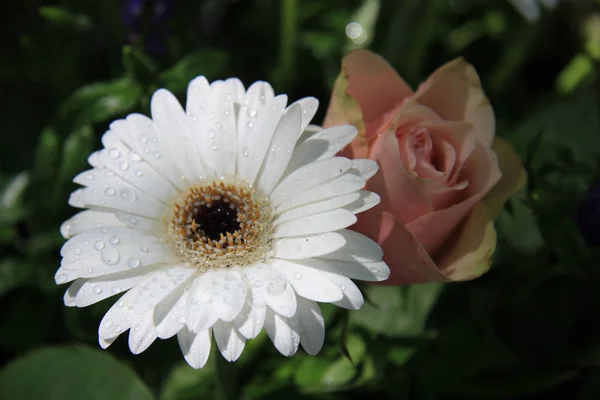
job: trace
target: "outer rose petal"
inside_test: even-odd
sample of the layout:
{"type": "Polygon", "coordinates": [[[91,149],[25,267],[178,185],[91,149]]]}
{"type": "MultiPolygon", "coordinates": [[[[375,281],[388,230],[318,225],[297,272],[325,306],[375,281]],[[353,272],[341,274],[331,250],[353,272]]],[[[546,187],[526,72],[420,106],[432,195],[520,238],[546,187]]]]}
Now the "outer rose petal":
{"type": "Polygon", "coordinates": [[[358,221],[352,228],[378,242],[384,251],[384,261],[390,266],[391,272],[390,278],[382,284],[397,285],[447,280],[440,272],[430,257],[413,235],[406,229],[405,225],[388,212],[382,211],[377,207],[361,214],[358,221]]]}
{"type": "Polygon", "coordinates": [[[466,165],[465,172],[469,181],[469,186],[465,189],[467,198],[461,202],[448,208],[430,213],[423,216],[407,225],[407,229],[413,233],[429,254],[435,254],[448,239],[451,233],[468,214],[473,207],[484,197],[501,178],[501,173],[498,166],[495,154],[489,149],[478,143],[466,165]]]}
{"type": "Polygon", "coordinates": [[[484,198],[484,203],[492,219],[496,219],[500,213],[507,199],[520,190],[525,184],[527,180],[527,175],[523,166],[520,158],[511,145],[500,137],[496,137],[491,148],[496,154],[502,174],[501,179],[484,198]]]}
{"type": "Polygon", "coordinates": [[[416,102],[428,106],[438,113],[444,119],[449,120],[470,122],[474,128],[475,134],[479,142],[489,147],[493,143],[495,128],[495,119],[492,107],[484,93],[477,73],[473,66],[460,57],[444,65],[434,72],[419,88],[417,92],[412,98],[416,102]]]}
{"type": "Polygon", "coordinates": [[[485,273],[491,266],[492,258],[496,245],[496,232],[494,226],[494,220],[491,218],[482,202],[479,202],[472,210],[469,216],[463,224],[457,228],[455,234],[457,238],[454,242],[448,243],[438,261],[438,267],[447,278],[453,281],[460,281],[473,279],[478,277],[485,273]]]}
{"type": "Polygon", "coordinates": [[[390,65],[380,56],[367,50],[355,50],[345,56],[342,62],[342,71],[340,77],[345,77],[345,83],[338,78],[331,100],[324,126],[332,126],[339,118],[340,110],[343,110],[340,94],[335,92],[343,88],[345,94],[356,100],[361,110],[365,128],[365,134],[368,139],[389,122],[383,117],[405,98],[413,94],[412,90],[390,65]]]}

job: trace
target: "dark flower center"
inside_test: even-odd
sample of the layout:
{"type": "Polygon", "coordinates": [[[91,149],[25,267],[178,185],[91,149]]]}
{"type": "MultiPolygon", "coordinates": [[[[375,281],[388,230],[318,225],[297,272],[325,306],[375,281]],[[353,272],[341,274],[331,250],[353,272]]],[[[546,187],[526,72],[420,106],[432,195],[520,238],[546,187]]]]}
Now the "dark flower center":
{"type": "Polygon", "coordinates": [[[194,213],[193,218],[197,224],[199,229],[203,232],[205,236],[213,240],[220,240],[221,234],[226,237],[228,232],[231,234],[240,229],[240,223],[238,220],[238,212],[234,205],[223,200],[219,200],[202,206],[194,213]]]}

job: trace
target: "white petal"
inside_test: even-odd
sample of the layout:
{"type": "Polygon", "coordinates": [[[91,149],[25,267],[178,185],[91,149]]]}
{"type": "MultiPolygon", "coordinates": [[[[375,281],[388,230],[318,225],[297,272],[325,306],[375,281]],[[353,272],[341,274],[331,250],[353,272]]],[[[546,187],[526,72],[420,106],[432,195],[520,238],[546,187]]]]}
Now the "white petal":
{"type": "Polygon", "coordinates": [[[358,192],[360,196],[357,200],[350,204],[344,206],[344,209],[356,214],[366,211],[370,209],[379,204],[381,200],[379,195],[373,192],[362,190],[358,192]]]}
{"type": "Polygon", "coordinates": [[[166,339],[171,337],[178,333],[181,329],[185,327],[186,322],[185,317],[186,306],[188,299],[188,293],[185,289],[189,290],[189,286],[183,287],[181,286],[163,299],[155,308],[153,316],[155,327],[158,337],[162,339],[166,339]]]}
{"type": "Polygon", "coordinates": [[[309,259],[301,260],[296,261],[297,263],[326,272],[342,275],[348,278],[366,281],[382,281],[387,279],[390,274],[389,268],[384,261],[362,262],[356,260],[350,261],[344,261],[320,258],[313,258],[309,259]]]}
{"type": "Polygon", "coordinates": [[[238,154],[237,158],[238,162],[237,171],[238,175],[249,182],[254,183],[262,165],[273,136],[285,109],[287,101],[287,96],[283,95],[276,97],[263,108],[256,117],[255,121],[248,121],[251,127],[240,126],[246,114],[253,115],[251,105],[246,109],[242,106],[238,123],[238,136],[238,154]]]}
{"type": "Polygon", "coordinates": [[[381,260],[383,256],[383,252],[380,246],[375,242],[369,238],[359,233],[349,230],[343,230],[336,232],[343,236],[346,242],[345,246],[336,251],[324,255],[319,257],[330,259],[348,261],[368,262],[381,260]]]}
{"type": "Polygon", "coordinates": [[[148,348],[157,338],[153,323],[152,310],[149,310],[144,313],[135,317],[130,330],[128,343],[130,349],[133,354],[139,354],[148,348]]]}
{"type": "Polygon", "coordinates": [[[166,209],[164,204],[138,189],[133,186],[121,181],[116,175],[105,175],[101,182],[95,181],[92,185],[80,190],[79,195],[85,206],[93,210],[106,211],[123,211],[153,218],[159,218],[165,213],[166,209]]]}
{"type": "Polygon", "coordinates": [[[283,222],[294,220],[343,207],[348,210],[348,205],[352,204],[361,198],[360,193],[349,193],[349,194],[312,203],[283,212],[276,217],[274,221],[274,225],[277,225],[283,222]]]}
{"type": "Polygon", "coordinates": [[[357,220],[356,216],[352,213],[343,209],[337,209],[313,215],[297,220],[288,221],[278,225],[273,232],[273,237],[277,238],[317,234],[335,231],[345,228],[355,223],[357,220]]]}
{"type": "Polygon", "coordinates": [[[228,85],[233,98],[234,103],[242,103],[245,93],[245,88],[242,82],[237,78],[229,78],[224,81],[228,85]]]}
{"type": "Polygon", "coordinates": [[[253,339],[259,334],[263,327],[266,313],[266,306],[262,303],[254,300],[254,290],[249,290],[247,299],[241,311],[233,322],[240,333],[247,339],[253,339]]]}
{"type": "Polygon", "coordinates": [[[78,213],[62,224],[60,228],[60,232],[65,239],[67,239],[91,229],[112,226],[121,226],[123,225],[113,213],[86,210],[78,213]]]}
{"type": "Polygon", "coordinates": [[[342,300],[343,294],[340,288],[325,277],[322,272],[312,268],[307,267],[303,265],[284,260],[276,259],[272,260],[273,267],[283,274],[294,289],[297,294],[310,300],[321,302],[332,302],[342,300]]]}
{"type": "Polygon", "coordinates": [[[169,149],[166,148],[167,138],[163,138],[160,134],[156,123],[146,116],[139,114],[131,114],[126,119],[124,124],[117,124],[117,122],[111,124],[111,128],[127,146],[139,155],[154,170],[160,175],[182,190],[186,189],[187,183],[181,179],[182,174],[176,163],[171,160],[169,149]]]}
{"type": "Polygon", "coordinates": [[[185,314],[186,325],[192,332],[199,332],[211,327],[218,319],[218,315],[214,312],[214,308],[212,302],[212,284],[214,275],[214,271],[209,271],[197,277],[189,291],[185,314]]]}
{"type": "Polygon", "coordinates": [[[65,263],[66,259],[63,258],[62,261],[63,265],[56,271],[54,278],[56,284],[62,284],[70,282],[76,280],[79,276],[75,264],[69,262],[65,263]]]}
{"type": "Polygon", "coordinates": [[[343,126],[337,126],[326,129],[313,134],[299,145],[296,149],[287,169],[286,175],[297,169],[319,160],[323,160],[332,157],[336,154],[352,141],[357,136],[357,130],[354,126],[348,125],[343,126]]]}
{"type": "Polygon", "coordinates": [[[134,301],[137,293],[130,290],[123,295],[109,310],[105,315],[100,323],[98,333],[101,338],[107,339],[119,336],[122,333],[126,331],[131,327],[132,323],[137,316],[133,311],[134,301]]]}
{"type": "Polygon", "coordinates": [[[62,247],[60,251],[60,255],[70,260],[75,260],[87,257],[95,252],[101,251],[110,248],[117,248],[124,246],[135,244],[139,245],[160,240],[157,238],[129,228],[124,226],[112,226],[110,227],[93,228],[75,236],[68,240],[62,247]]]}
{"type": "Polygon", "coordinates": [[[81,188],[72,192],[70,195],[68,202],[69,205],[76,208],[85,208],[85,201],[84,190],[85,189],[81,188]]]}
{"type": "Polygon", "coordinates": [[[157,267],[152,268],[148,267],[137,270],[131,270],[99,277],[88,279],[76,295],[76,303],[77,307],[85,307],[98,302],[112,296],[120,293],[133,287],[144,280],[149,274],[156,273],[154,271],[157,267]]]}
{"type": "Polygon", "coordinates": [[[309,164],[303,168],[296,170],[280,182],[270,195],[270,201],[273,206],[278,206],[291,199],[298,194],[335,178],[351,168],[351,161],[342,157],[336,157],[309,164]]]}
{"type": "Polygon", "coordinates": [[[348,172],[334,179],[295,195],[284,203],[280,204],[277,208],[277,212],[282,212],[287,210],[293,208],[319,201],[324,199],[331,198],[355,192],[364,187],[365,182],[362,178],[352,173],[348,172]]]}
{"type": "Polygon", "coordinates": [[[296,312],[297,303],[296,299],[296,295],[291,285],[287,283],[283,278],[283,290],[280,290],[280,285],[278,285],[277,281],[272,281],[267,285],[267,289],[264,293],[263,297],[266,303],[272,310],[281,315],[289,318],[293,317],[296,312]],[[277,289],[275,290],[268,290],[270,289],[277,289]]]}
{"type": "Polygon", "coordinates": [[[229,86],[222,81],[213,83],[204,109],[200,110],[191,117],[193,126],[194,137],[203,161],[214,173],[216,177],[231,175],[235,172],[237,148],[237,140],[235,114],[232,95],[229,91],[229,86]]]}
{"type": "Polygon", "coordinates": [[[273,245],[274,255],[279,258],[288,259],[301,259],[320,256],[334,252],[339,249],[343,248],[346,242],[343,236],[334,232],[325,233],[325,234],[288,238],[281,238],[276,240],[273,245]]]}
{"type": "Polygon", "coordinates": [[[140,314],[150,309],[154,309],[160,301],[181,285],[185,284],[187,279],[191,277],[198,270],[188,266],[184,263],[172,265],[162,269],[153,275],[153,279],[145,285],[137,288],[139,294],[135,301],[134,312],[140,314]]]}
{"type": "Polygon", "coordinates": [[[87,281],[87,279],[78,279],[70,285],[68,289],[65,292],[63,299],[65,306],[72,307],[76,307],[76,298],[77,294],[81,288],[87,281]]]}
{"type": "Polygon", "coordinates": [[[239,313],[243,306],[247,295],[247,284],[243,281],[240,273],[232,270],[217,270],[212,285],[212,291],[213,307],[216,313],[221,320],[229,322],[234,320],[239,313]]]}
{"type": "Polygon", "coordinates": [[[189,82],[187,90],[186,112],[189,114],[198,115],[205,111],[211,90],[209,81],[203,76],[199,76],[189,82]]]}
{"type": "Polygon", "coordinates": [[[217,321],[213,327],[213,334],[218,347],[221,353],[226,360],[231,362],[237,360],[240,356],[245,346],[245,338],[237,331],[232,323],[221,321],[217,321]]]}
{"type": "Polygon", "coordinates": [[[298,136],[301,131],[302,115],[301,106],[297,104],[291,106],[286,110],[275,131],[262,166],[262,169],[258,177],[257,186],[265,193],[270,193],[277,184],[282,175],[285,170],[290,159],[298,136]]]}
{"type": "MultiPolygon", "coordinates": [[[[164,178],[159,174],[137,153],[132,151],[119,140],[116,146],[102,150],[99,154],[99,158],[104,168],[111,171],[132,185],[156,199],[163,202],[167,202],[177,190],[170,181],[164,178]]],[[[90,175],[86,171],[84,182],[77,182],[78,176],[74,181],[81,184],[85,184],[90,175]]]]}
{"type": "Polygon", "coordinates": [[[292,104],[300,104],[302,111],[302,119],[301,128],[299,132],[299,135],[303,133],[312,120],[318,109],[319,103],[318,99],[311,97],[305,97],[292,104]]]}
{"type": "Polygon", "coordinates": [[[180,347],[185,359],[189,365],[196,369],[202,368],[206,363],[210,354],[211,340],[212,335],[210,329],[197,333],[190,332],[185,326],[178,334],[177,336],[180,347]]]}
{"type": "MultiPolygon", "coordinates": [[[[256,132],[257,124],[257,120],[264,116],[267,107],[272,101],[274,97],[274,92],[269,83],[261,81],[257,81],[250,86],[244,95],[240,105],[237,128],[238,133],[240,139],[239,143],[244,143],[246,136],[251,135],[256,132]]],[[[281,108],[286,108],[284,103],[281,108]]]]}
{"type": "Polygon", "coordinates": [[[170,157],[172,162],[176,165],[183,176],[190,182],[195,182],[198,178],[204,174],[204,169],[198,149],[193,140],[190,126],[183,109],[175,96],[165,89],[159,89],[153,95],[151,101],[151,109],[158,140],[166,156],[170,157]]]}
{"type": "Polygon", "coordinates": [[[293,324],[291,320],[275,313],[272,310],[268,309],[266,315],[265,324],[264,328],[277,350],[285,356],[289,357],[295,354],[298,348],[300,341],[300,335],[297,327],[293,324]]]}
{"type": "Polygon", "coordinates": [[[352,168],[358,170],[361,177],[365,180],[369,179],[376,174],[379,168],[376,162],[372,160],[366,159],[352,159],[352,168]]]}
{"type": "Polygon", "coordinates": [[[130,228],[141,231],[151,236],[159,236],[162,232],[163,225],[162,221],[152,218],[144,217],[124,212],[115,212],[115,216],[121,223],[130,228]]]}
{"type": "Polygon", "coordinates": [[[338,286],[341,290],[344,297],[340,300],[332,303],[336,305],[347,309],[356,310],[360,309],[364,303],[364,299],[358,287],[348,278],[334,273],[323,272],[326,278],[338,286]]]}
{"type": "Polygon", "coordinates": [[[297,314],[300,327],[300,342],[305,351],[310,355],[316,355],[321,349],[323,345],[325,336],[325,325],[323,317],[319,307],[317,303],[303,298],[298,298],[298,310],[297,314]]]}
{"type": "Polygon", "coordinates": [[[99,337],[98,339],[100,347],[103,349],[107,349],[117,338],[117,337],[106,339],[99,337]]]}

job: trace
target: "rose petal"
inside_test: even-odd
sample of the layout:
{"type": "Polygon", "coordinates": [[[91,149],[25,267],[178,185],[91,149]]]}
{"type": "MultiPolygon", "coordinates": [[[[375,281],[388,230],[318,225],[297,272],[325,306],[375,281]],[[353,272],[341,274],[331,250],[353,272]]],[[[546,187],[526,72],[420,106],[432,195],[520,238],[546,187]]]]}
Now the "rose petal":
{"type": "Polygon", "coordinates": [[[370,159],[377,161],[381,171],[368,181],[367,189],[381,195],[381,208],[390,212],[402,221],[407,223],[433,211],[433,207],[428,197],[421,189],[417,177],[407,171],[402,164],[397,140],[394,131],[389,131],[381,135],[375,142],[371,152],[370,159]]]}
{"type": "Polygon", "coordinates": [[[449,208],[429,213],[407,224],[407,229],[413,233],[429,254],[434,254],[447,240],[452,231],[478,202],[485,196],[500,179],[501,174],[495,154],[488,148],[478,143],[471,156],[465,166],[465,175],[470,184],[465,191],[465,200],[449,208]]]}
{"type": "Polygon", "coordinates": [[[397,285],[447,280],[439,271],[431,258],[412,234],[408,231],[403,223],[388,212],[382,211],[378,208],[374,208],[360,215],[358,222],[353,228],[359,232],[378,242],[384,251],[384,259],[391,271],[390,278],[382,284],[397,285]]]}
{"type": "MultiPolygon", "coordinates": [[[[362,119],[365,124],[365,132],[367,139],[379,131],[380,127],[386,124],[383,117],[391,109],[405,98],[413,94],[412,90],[390,65],[380,56],[367,50],[356,50],[348,54],[342,61],[342,75],[347,82],[345,93],[353,98],[358,104],[362,113],[362,119]]],[[[326,120],[327,125],[334,121],[333,115],[335,115],[333,110],[342,108],[338,100],[332,97],[329,114],[333,116],[326,120]]]]}
{"type": "Polygon", "coordinates": [[[438,267],[445,276],[454,281],[460,281],[473,279],[478,277],[485,273],[491,266],[492,258],[496,245],[496,233],[493,220],[488,213],[483,203],[479,202],[472,210],[463,225],[458,228],[455,234],[457,239],[442,250],[442,254],[438,259],[438,267]]]}
{"type": "Polygon", "coordinates": [[[492,107],[484,93],[477,73],[473,66],[460,57],[446,64],[438,69],[422,84],[412,99],[433,109],[445,120],[464,121],[472,123],[478,141],[488,147],[493,143],[495,128],[495,119],[492,107]]]}
{"type": "Polygon", "coordinates": [[[496,137],[492,146],[492,150],[496,153],[502,175],[500,180],[484,198],[484,202],[492,219],[497,218],[507,199],[520,190],[525,184],[527,180],[527,175],[519,156],[508,142],[499,137],[496,137]]]}

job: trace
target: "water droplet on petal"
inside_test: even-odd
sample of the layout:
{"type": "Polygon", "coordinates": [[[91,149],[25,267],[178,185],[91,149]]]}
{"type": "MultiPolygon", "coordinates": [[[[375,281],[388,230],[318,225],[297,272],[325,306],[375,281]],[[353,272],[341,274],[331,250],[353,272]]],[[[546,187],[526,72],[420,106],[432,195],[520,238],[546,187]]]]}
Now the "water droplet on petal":
{"type": "Polygon", "coordinates": [[[136,176],[141,177],[143,174],[141,170],[137,169],[138,170],[134,170],[136,171],[134,172],[136,176]]]}
{"type": "Polygon", "coordinates": [[[115,195],[116,193],[115,189],[109,187],[105,189],[104,194],[107,196],[111,197],[115,195]]]}
{"type": "Polygon", "coordinates": [[[302,278],[302,274],[298,272],[293,275],[294,279],[299,280],[302,278]]]}
{"type": "Polygon", "coordinates": [[[104,263],[111,266],[115,265],[118,263],[120,255],[119,254],[116,250],[112,249],[104,251],[101,255],[101,258],[104,263]]]}
{"type": "Polygon", "coordinates": [[[129,163],[128,162],[123,160],[119,163],[119,167],[122,171],[126,171],[129,167],[129,163]]]}
{"type": "Polygon", "coordinates": [[[255,118],[257,114],[257,110],[254,108],[249,108],[247,112],[248,117],[251,118],[255,118]]]}
{"type": "Polygon", "coordinates": [[[132,203],[135,202],[135,194],[131,189],[127,188],[122,188],[120,191],[120,195],[121,199],[128,203],[132,203]]]}
{"type": "Polygon", "coordinates": [[[111,236],[113,237],[109,238],[109,242],[114,245],[117,245],[120,241],[121,240],[117,237],[115,236],[111,236]]]}
{"type": "Polygon", "coordinates": [[[140,250],[144,253],[148,253],[149,251],[148,247],[147,246],[142,244],[141,246],[140,244],[140,250]]]}
{"type": "Polygon", "coordinates": [[[121,156],[119,155],[121,154],[119,150],[115,148],[113,148],[109,150],[109,154],[112,159],[116,159],[121,156]]]}
{"type": "Polygon", "coordinates": [[[103,249],[105,245],[103,241],[101,240],[99,240],[94,243],[94,248],[97,250],[101,250],[103,249]]]}
{"type": "Polygon", "coordinates": [[[80,255],[82,251],[80,248],[75,248],[74,250],[74,254],[76,255],[80,255]]]}
{"type": "Polygon", "coordinates": [[[138,139],[141,144],[147,144],[148,142],[148,136],[144,134],[140,134],[142,135],[139,135],[138,139]]]}
{"type": "Polygon", "coordinates": [[[97,294],[100,294],[102,292],[102,288],[97,286],[97,287],[94,288],[94,292],[97,294]]]}
{"type": "Polygon", "coordinates": [[[140,259],[136,257],[130,257],[127,262],[128,267],[131,268],[135,268],[139,266],[140,264],[140,259]]]}
{"type": "Polygon", "coordinates": [[[58,274],[57,281],[58,283],[62,283],[66,282],[67,278],[68,277],[64,274],[60,274],[59,276],[58,274]]]}
{"type": "Polygon", "coordinates": [[[208,136],[210,139],[214,139],[216,136],[217,132],[213,129],[209,129],[208,132],[208,136]]]}
{"type": "Polygon", "coordinates": [[[243,155],[244,157],[248,157],[249,153],[249,149],[246,147],[244,147],[243,151],[243,155]]]}

